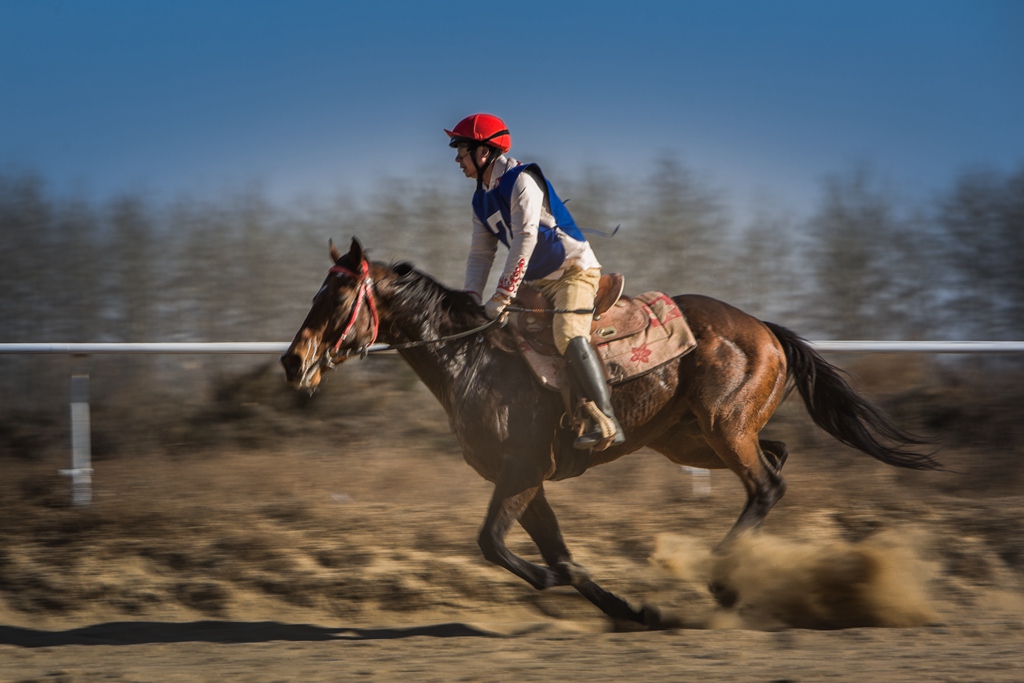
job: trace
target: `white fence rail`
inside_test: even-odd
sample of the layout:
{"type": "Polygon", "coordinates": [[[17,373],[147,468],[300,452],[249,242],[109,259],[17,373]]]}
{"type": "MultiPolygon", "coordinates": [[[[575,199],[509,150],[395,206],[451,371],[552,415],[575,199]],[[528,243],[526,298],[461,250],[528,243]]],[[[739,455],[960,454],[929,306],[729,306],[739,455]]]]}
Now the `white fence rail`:
{"type": "Polygon", "coordinates": [[[216,342],[212,343],[174,342],[155,342],[150,343],[0,343],[0,354],[53,354],[76,355],[111,354],[282,354],[287,348],[290,342],[216,342]]]}
{"type": "Polygon", "coordinates": [[[811,345],[821,352],[868,352],[937,354],[962,353],[1017,353],[1024,352],[1024,341],[811,341],[811,345]]]}
{"type": "MultiPolygon", "coordinates": [[[[153,343],[0,343],[0,354],[53,354],[76,355],[111,354],[248,354],[255,355],[284,353],[290,342],[217,342],[213,343],[193,342],[157,342],[153,343]]],[[[823,352],[874,352],[897,353],[956,354],[1024,353],[1024,341],[872,341],[850,340],[846,341],[810,341],[812,347],[823,352]]],[[[373,345],[370,350],[382,350],[385,345],[373,345]]]]}

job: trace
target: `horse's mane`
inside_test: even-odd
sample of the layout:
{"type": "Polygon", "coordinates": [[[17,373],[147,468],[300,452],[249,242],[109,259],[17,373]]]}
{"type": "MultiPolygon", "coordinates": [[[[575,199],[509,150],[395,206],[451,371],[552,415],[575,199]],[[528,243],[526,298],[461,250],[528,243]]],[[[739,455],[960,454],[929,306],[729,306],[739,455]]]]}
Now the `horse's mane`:
{"type": "MultiPolygon", "coordinates": [[[[431,323],[440,334],[446,335],[459,333],[485,324],[487,320],[482,308],[467,292],[449,288],[407,262],[398,262],[385,267],[397,276],[390,283],[394,294],[400,297],[410,316],[417,317],[419,321],[431,323]]],[[[513,350],[507,331],[500,328],[492,328],[486,333],[489,340],[497,347],[510,352],[513,350]]]]}

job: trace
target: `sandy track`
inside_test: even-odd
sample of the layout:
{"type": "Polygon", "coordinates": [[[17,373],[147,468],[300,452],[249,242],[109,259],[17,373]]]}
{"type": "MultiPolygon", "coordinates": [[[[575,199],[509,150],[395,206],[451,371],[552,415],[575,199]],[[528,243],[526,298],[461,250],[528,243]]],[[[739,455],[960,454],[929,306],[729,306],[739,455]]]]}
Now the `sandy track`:
{"type": "MultiPolygon", "coordinates": [[[[787,464],[790,493],[770,517],[765,534],[724,560],[713,559],[708,548],[723,535],[743,503],[738,485],[729,473],[714,473],[711,498],[697,499],[680,469],[655,456],[636,455],[548,489],[574,556],[605,586],[637,604],[653,604],[679,619],[683,628],[657,632],[618,632],[570,588],[540,593],[481,559],[474,541],[490,488],[456,457],[444,452],[380,451],[367,458],[353,451],[231,454],[199,459],[150,458],[97,464],[97,504],[88,512],[61,507],[65,483],[41,468],[22,467],[5,480],[0,564],[0,681],[372,680],[477,681],[577,679],[780,681],[784,680],[1015,681],[1024,676],[1024,546],[1019,521],[1021,497],[990,499],[942,494],[925,479],[914,484],[871,461],[833,477],[811,458],[787,464]],[[704,587],[710,577],[727,578],[739,594],[733,610],[718,608],[704,587]]],[[[509,545],[519,554],[535,556],[523,533],[515,532],[509,545]]]]}

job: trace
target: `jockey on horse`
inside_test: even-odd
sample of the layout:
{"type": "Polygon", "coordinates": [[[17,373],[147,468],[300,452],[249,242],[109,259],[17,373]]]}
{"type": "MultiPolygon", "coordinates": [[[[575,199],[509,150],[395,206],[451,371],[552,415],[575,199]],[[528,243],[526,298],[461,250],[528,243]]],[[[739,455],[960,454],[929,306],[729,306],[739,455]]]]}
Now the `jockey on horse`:
{"type": "MultiPolygon", "coordinates": [[[[510,249],[494,295],[483,305],[489,319],[499,318],[512,301],[524,280],[543,293],[558,311],[593,310],[600,277],[600,265],[593,250],[537,164],[523,164],[505,155],[511,148],[511,135],[502,120],[489,114],[475,114],[462,119],[452,130],[444,129],[457,152],[456,159],[466,177],[476,179],[477,186],[472,201],[473,214],[472,245],[468,256],[464,289],[479,303],[500,241],[510,249]]],[[[602,442],[618,445],[626,439],[610,402],[610,392],[599,358],[589,342],[593,313],[564,312],[553,315],[554,346],[565,359],[573,386],[585,400],[593,402],[605,418],[575,440],[574,448],[589,449],[602,442]]]]}

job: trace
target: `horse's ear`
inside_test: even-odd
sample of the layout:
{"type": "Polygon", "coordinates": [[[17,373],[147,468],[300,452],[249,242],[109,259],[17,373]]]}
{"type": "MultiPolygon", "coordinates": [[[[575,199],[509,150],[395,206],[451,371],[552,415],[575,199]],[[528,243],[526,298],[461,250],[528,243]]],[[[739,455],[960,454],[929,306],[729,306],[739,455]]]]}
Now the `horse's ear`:
{"type": "Polygon", "coordinates": [[[330,257],[333,262],[336,266],[342,257],[340,253],[333,243],[333,239],[329,239],[329,251],[330,257]]]}
{"type": "Polygon", "coordinates": [[[354,264],[360,264],[364,259],[364,253],[361,245],[357,238],[353,237],[350,248],[349,257],[354,264]]]}

